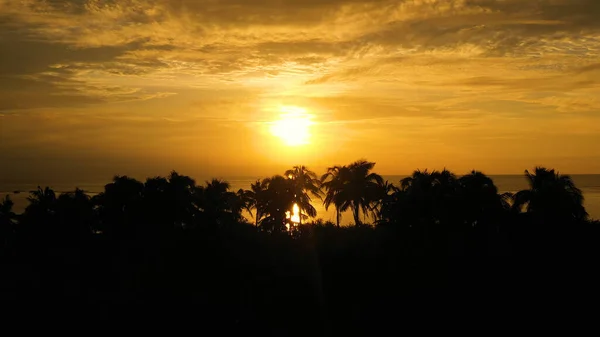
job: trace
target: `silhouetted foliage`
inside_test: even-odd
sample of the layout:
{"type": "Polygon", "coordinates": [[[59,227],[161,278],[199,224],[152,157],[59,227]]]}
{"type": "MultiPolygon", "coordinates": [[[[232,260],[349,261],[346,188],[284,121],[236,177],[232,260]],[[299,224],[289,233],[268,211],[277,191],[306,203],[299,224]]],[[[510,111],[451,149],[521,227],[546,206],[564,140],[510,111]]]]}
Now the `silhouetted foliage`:
{"type": "Polygon", "coordinates": [[[59,226],[55,230],[60,232],[60,236],[66,239],[71,240],[84,239],[90,236],[95,226],[95,211],[90,197],[82,190],[77,188],[73,193],[64,193],[59,196],[56,201],[56,215],[59,226]]]}
{"type": "MultiPolygon", "coordinates": [[[[282,232],[285,230],[286,216],[285,212],[291,210],[295,200],[293,180],[278,175],[270,178],[266,178],[263,183],[266,188],[257,195],[259,208],[256,212],[263,217],[258,222],[260,227],[267,232],[282,232]]],[[[303,204],[301,207],[308,206],[303,204]]]]}
{"type": "Polygon", "coordinates": [[[362,160],[347,165],[330,167],[320,179],[305,166],[297,166],[283,174],[255,181],[248,190],[232,191],[227,181],[214,179],[197,186],[194,179],[173,171],[166,177],[150,177],[143,183],[128,176],[117,176],[94,198],[79,189],[57,196],[49,186],[31,193],[26,211],[20,216],[14,215],[9,197],[0,203],[0,230],[3,258],[12,269],[0,282],[15,301],[55,303],[74,300],[87,303],[108,313],[116,307],[127,306],[160,312],[177,308],[192,308],[188,315],[221,333],[261,335],[387,335],[399,317],[415,317],[437,305],[456,303],[480,310],[510,303],[539,294],[539,301],[551,294],[556,301],[562,288],[581,297],[598,284],[585,257],[591,260],[598,256],[598,221],[587,221],[582,195],[569,177],[541,167],[526,175],[531,189],[511,195],[500,193],[491,178],[477,171],[459,177],[449,171],[418,171],[394,185],[373,172],[375,163],[362,160]],[[286,232],[286,214],[296,202],[303,213],[301,225],[294,232],[286,232]],[[313,204],[323,197],[323,205],[336,207],[336,223],[319,220],[313,204]],[[538,258],[534,264],[530,258],[560,254],[572,256],[567,267],[554,257],[546,265],[538,258]],[[341,211],[351,210],[355,225],[340,226],[341,211]],[[248,223],[243,212],[255,216],[254,224],[248,223]],[[447,258],[454,256],[469,257],[460,261],[447,258]]]}
{"type": "Polygon", "coordinates": [[[533,174],[526,170],[525,175],[531,189],[520,191],[514,195],[514,202],[513,206],[515,210],[520,211],[525,206],[527,210],[537,222],[549,224],[554,223],[561,223],[585,220],[588,215],[583,205],[583,196],[581,191],[576,187],[569,175],[561,175],[556,171],[540,167],[536,167],[533,174]]]}
{"type": "Polygon", "coordinates": [[[246,208],[245,204],[235,192],[229,191],[230,187],[229,183],[214,178],[211,182],[206,182],[206,186],[201,186],[196,189],[197,205],[200,211],[201,222],[208,224],[211,223],[217,227],[241,221],[242,219],[242,210],[246,208]]]}
{"type": "Polygon", "coordinates": [[[141,222],[142,214],[142,199],[144,188],[143,183],[127,176],[115,176],[112,183],[107,184],[104,191],[94,198],[99,211],[99,229],[108,236],[121,239],[131,239],[135,236],[136,232],[143,233],[142,229],[136,231],[136,226],[142,226],[141,222]]]}
{"type": "Polygon", "coordinates": [[[322,177],[323,184],[327,191],[325,202],[327,208],[332,202],[340,213],[350,209],[352,212],[355,225],[361,225],[360,216],[362,211],[364,216],[377,214],[374,207],[381,195],[381,187],[384,183],[382,177],[370,171],[375,167],[375,163],[359,160],[347,166],[330,168],[326,174],[322,177]]]}
{"type": "Polygon", "coordinates": [[[338,227],[340,226],[341,210],[344,203],[343,196],[344,196],[343,191],[345,183],[350,180],[350,172],[347,166],[334,166],[327,169],[327,171],[321,178],[321,183],[322,187],[326,192],[324,200],[324,205],[327,211],[332,203],[336,210],[336,223],[338,227]]]}
{"type": "Polygon", "coordinates": [[[44,188],[39,187],[36,191],[31,192],[28,198],[29,204],[24,211],[22,219],[23,223],[23,234],[32,238],[52,237],[55,232],[57,199],[54,191],[48,187],[44,188]]]}
{"type": "Polygon", "coordinates": [[[301,220],[305,217],[311,217],[313,218],[317,216],[317,211],[311,203],[312,201],[311,196],[321,199],[321,191],[320,186],[321,182],[317,179],[317,175],[304,166],[295,166],[294,168],[285,172],[285,175],[292,180],[292,191],[294,195],[294,202],[299,205],[301,214],[301,220]]]}
{"type": "Polygon", "coordinates": [[[8,195],[5,199],[0,202],[0,248],[0,253],[4,252],[8,249],[9,245],[14,239],[14,234],[16,214],[12,210],[14,204],[8,195]]]}

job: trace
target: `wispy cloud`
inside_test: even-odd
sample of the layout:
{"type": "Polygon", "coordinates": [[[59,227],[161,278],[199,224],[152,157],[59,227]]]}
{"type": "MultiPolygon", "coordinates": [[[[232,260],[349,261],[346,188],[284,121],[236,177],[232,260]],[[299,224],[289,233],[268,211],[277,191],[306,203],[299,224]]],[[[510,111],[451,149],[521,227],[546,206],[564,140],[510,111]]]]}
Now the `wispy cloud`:
{"type": "MultiPolygon", "coordinates": [[[[539,123],[542,117],[564,122],[576,115],[582,129],[590,130],[600,108],[600,65],[600,2],[596,0],[291,0],[178,0],[0,0],[0,107],[0,111],[40,109],[125,109],[147,111],[146,118],[164,122],[207,120],[245,124],[267,118],[264,107],[280,104],[303,104],[313,109],[320,122],[346,125],[359,133],[377,139],[377,132],[366,131],[366,125],[382,128],[396,126],[433,140],[448,135],[468,134],[483,139],[516,139],[510,128],[519,128],[518,123],[539,123]],[[487,123],[497,123],[490,129],[487,123]]],[[[564,128],[556,131],[566,134],[582,132],[564,128]]]]}

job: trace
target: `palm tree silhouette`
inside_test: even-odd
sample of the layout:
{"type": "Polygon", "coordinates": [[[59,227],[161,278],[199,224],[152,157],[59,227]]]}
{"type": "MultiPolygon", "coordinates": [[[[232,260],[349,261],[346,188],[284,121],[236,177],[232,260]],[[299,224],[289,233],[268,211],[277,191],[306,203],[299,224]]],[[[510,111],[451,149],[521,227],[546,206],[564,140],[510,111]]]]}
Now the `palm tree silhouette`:
{"type": "Polygon", "coordinates": [[[210,181],[206,181],[204,186],[198,186],[196,189],[198,207],[206,219],[214,220],[218,223],[221,219],[222,214],[224,213],[227,207],[227,193],[230,187],[228,182],[218,179],[213,179],[210,181]]]}
{"type": "Polygon", "coordinates": [[[76,188],[77,189],[73,192],[62,193],[57,199],[56,206],[56,213],[61,225],[61,229],[64,237],[78,236],[83,237],[90,235],[92,232],[93,222],[95,217],[93,205],[90,197],[83,190],[76,188]]]}
{"type": "Polygon", "coordinates": [[[6,195],[4,199],[0,204],[0,217],[4,220],[11,220],[11,222],[15,215],[16,214],[12,212],[13,205],[14,207],[14,202],[11,200],[9,195],[6,195]]]}
{"type": "Polygon", "coordinates": [[[400,192],[398,188],[388,181],[386,180],[381,186],[380,184],[377,194],[373,199],[373,209],[376,221],[378,222],[383,220],[386,206],[390,204],[391,201],[395,199],[400,192]]]}
{"type": "Polygon", "coordinates": [[[337,227],[340,227],[341,212],[340,209],[342,208],[343,202],[342,196],[344,184],[350,180],[350,172],[347,166],[334,166],[327,169],[327,171],[321,178],[321,186],[326,192],[323,202],[326,210],[328,210],[330,205],[333,204],[336,210],[336,221],[337,227]]]}
{"type": "Polygon", "coordinates": [[[529,184],[529,189],[520,191],[514,195],[513,206],[513,210],[519,212],[525,207],[530,214],[539,222],[544,223],[555,223],[577,221],[581,221],[586,219],[588,215],[583,205],[584,198],[581,190],[576,187],[570,176],[560,174],[553,169],[549,169],[537,166],[532,174],[526,169],[525,176],[529,184]]]}
{"type": "Polygon", "coordinates": [[[257,210],[257,214],[261,213],[262,219],[258,221],[263,230],[274,232],[280,232],[284,230],[286,218],[285,213],[292,208],[294,201],[294,187],[291,179],[278,175],[264,179],[261,185],[266,187],[258,197],[257,210]]]}
{"type": "Polygon", "coordinates": [[[255,193],[256,203],[257,220],[258,224],[263,230],[271,232],[280,232],[285,229],[286,217],[286,212],[291,210],[295,202],[302,211],[301,218],[315,217],[317,213],[315,208],[310,202],[310,198],[301,193],[299,198],[297,193],[299,188],[294,180],[283,176],[277,175],[270,178],[267,178],[262,181],[252,185],[255,193]]]}
{"type": "Polygon", "coordinates": [[[488,222],[499,217],[502,212],[510,208],[508,200],[509,194],[504,194],[500,195],[496,186],[491,178],[480,172],[474,170],[470,173],[459,178],[458,181],[460,188],[460,200],[462,220],[467,224],[474,226],[481,222],[488,222]]]}
{"type": "Polygon", "coordinates": [[[439,223],[452,221],[456,215],[457,203],[457,191],[458,187],[456,175],[445,169],[442,171],[414,171],[412,175],[401,180],[401,188],[405,195],[405,202],[402,206],[404,215],[413,222],[415,221],[427,223],[439,223]]]}
{"type": "Polygon", "coordinates": [[[171,230],[175,228],[183,228],[193,223],[196,212],[194,202],[196,185],[194,180],[190,177],[178,174],[176,171],[172,171],[168,177],[156,177],[147,179],[143,191],[144,216],[147,223],[153,225],[153,230],[171,230]]]}
{"type": "Polygon", "coordinates": [[[240,221],[243,217],[241,213],[245,207],[240,200],[237,193],[229,191],[230,187],[229,183],[223,180],[218,179],[214,179],[206,182],[205,186],[199,186],[196,190],[196,201],[197,205],[204,217],[206,221],[213,222],[218,226],[228,223],[240,221]]]}
{"type": "Polygon", "coordinates": [[[251,184],[251,189],[245,192],[245,197],[249,199],[248,205],[252,208],[256,210],[255,221],[255,225],[258,229],[259,222],[263,219],[264,215],[263,211],[265,207],[264,204],[264,195],[268,187],[267,181],[266,179],[262,180],[258,179],[255,183],[251,184]]]}
{"type": "Polygon", "coordinates": [[[406,202],[406,195],[405,191],[391,184],[386,181],[386,182],[382,190],[382,196],[378,204],[377,224],[383,224],[400,223],[403,219],[403,208],[406,202]]]}
{"type": "Polygon", "coordinates": [[[148,178],[144,184],[143,193],[143,200],[144,204],[146,221],[151,225],[168,223],[173,224],[176,220],[174,219],[173,200],[169,195],[170,188],[168,179],[164,177],[154,177],[152,178],[148,178]]]}
{"type": "MultiPolygon", "coordinates": [[[[361,210],[365,217],[369,214],[375,215],[376,213],[374,206],[381,194],[381,188],[384,184],[383,178],[379,175],[370,171],[375,167],[375,163],[364,160],[359,160],[343,168],[335,169],[328,175],[331,177],[336,176],[335,180],[332,177],[330,181],[336,181],[330,184],[326,184],[326,188],[330,188],[333,190],[328,190],[329,198],[341,212],[351,209],[355,223],[355,225],[361,225],[360,216],[361,210]],[[337,177],[339,175],[339,182],[337,177]]],[[[325,177],[327,180],[327,173],[325,177]]]]}
{"type": "Polygon", "coordinates": [[[48,187],[46,187],[43,189],[38,186],[38,189],[30,193],[30,196],[26,199],[30,202],[30,206],[34,207],[38,207],[42,210],[52,212],[54,204],[56,201],[56,196],[55,191],[48,187]]]}
{"type": "Polygon", "coordinates": [[[424,170],[425,171],[417,170],[410,176],[405,178],[400,181],[401,189],[405,196],[405,202],[401,205],[402,209],[401,213],[411,222],[418,221],[428,222],[433,221],[434,216],[433,214],[434,194],[433,189],[435,178],[434,174],[424,170]]]}
{"type": "Polygon", "coordinates": [[[253,216],[252,209],[255,209],[255,204],[256,200],[254,196],[254,192],[250,190],[239,189],[236,194],[237,200],[237,204],[236,209],[240,209],[240,212],[244,210],[248,212],[251,217],[253,216]]]}
{"type": "Polygon", "coordinates": [[[172,171],[168,178],[168,196],[171,200],[174,219],[175,225],[181,227],[192,222],[195,214],[194,202],[196,190],[196,182],[188,176],[178,174],[176,171],[172,171]]]}
{"type": "Polygon", "coordinates": [[[455,174],[444,168],[442,171],[434,173],[434,196],[435,194],[434,203],[434,209],[437,218],[440,222],[451,223],[456,221],[459,214],[459,208],[458,191],[459,187],[458,180],[455,174]]]}
{"type": "Polygon", "coordinates": [[[22,218],[23,226],[18,226],[27,236],[44,240],[54,234],[56,219],[56,200],[57,200],[55,192],[49,187],[42,188],[38,186],[37,190],[30,192],[30,195],[27,199],[29,203],[24,212],[22,218]]]}
{"type": "Polygon", "coordinates": [[[320,199],[321,199],[321,191],[320,187],[321,183],[317,178],[315,173],[304,166],[294,166],[293,168],[285,172],[285,176],[292,180],[293,190],[295,200],[299,207],[301,215],[299,220],[302,220],[304,214],[310,217],[317,217],[316,209],[310,204],[312,200],[311,195],[320,199]]]}
{"type": "Polygon", "coordinates": [[[56,201],[56,193],[50,188],[46,186],[43,190],[39,185],[37,190],[31,192],[29,197],[27,199],[29,203],[25,210],[24,215],[29,216],[33,216],[39,219],[39,217],[48,217],[54,215],[55,211],[56,201]]]}
{"type": "Polygon", "coordinates": [[[112,183],[106,184],[103,192],[96,196],[93,200],[97,207],[101,223],[101,227],[103,232],[115,238],[121,238],[130,237],[135,234],[135,226],[139,224],[142,213],[141,212],[144,189],[144,184],[138,180],[125,176],[115,176],[112,183]]]}
{"type": "Polygon", "coordinates": [[[16,215],[12,210],[14,204],[8,195],[7,195],[1,203],[0,201],[0,239],[2,243],[2,248],[7,248],[10,240],[11,240],[14,233],[14,220],[16,215]]]}

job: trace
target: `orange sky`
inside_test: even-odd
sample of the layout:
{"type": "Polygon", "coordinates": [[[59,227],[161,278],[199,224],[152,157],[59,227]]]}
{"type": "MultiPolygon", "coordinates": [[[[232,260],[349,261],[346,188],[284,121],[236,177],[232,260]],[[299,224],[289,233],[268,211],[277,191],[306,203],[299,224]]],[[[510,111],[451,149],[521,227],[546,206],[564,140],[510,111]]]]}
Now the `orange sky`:
{"type": "Polygon", "coordinates": [[[169,0],[0,0],[0,179],[107,179],[114,174],[150,175],[165,174],[172,169],[197,177],[271,175],[300,162],[319,171],[332,164],[345,164],[362,157],[377,162],[376,170],[383,174],[404,174],[418,168],[440,169],[446,167],[460,174],[475,168],[490,174],[519,173],[536,165],[546,165],[567,173],[600,173],[600,0],[395,0],[169,0]],[[297,146],[289,146],[281,126],[295,123],[278,122],[288,111],[301,111],[309,136],[297,146]]]}

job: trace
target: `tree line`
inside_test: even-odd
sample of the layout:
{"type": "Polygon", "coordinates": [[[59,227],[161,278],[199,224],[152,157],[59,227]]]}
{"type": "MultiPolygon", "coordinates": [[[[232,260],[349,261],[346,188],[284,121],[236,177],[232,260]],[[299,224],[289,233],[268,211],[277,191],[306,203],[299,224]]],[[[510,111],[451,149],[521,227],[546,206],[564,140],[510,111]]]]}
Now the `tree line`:
{"type": "Polygon", "coordinates": [[[194,308],[192,319],[228,332],[268,335],[367,335],[386,334],[401,316],[408,320],[424,310],[430,312],[432,304],[460,303],[476,309],[531,297],[544,304],[550,292],[554,304],[562,297],[590,297],[599,280],[590,266],[598,255],[598,222],[589,220],[583,204],[583,196],[570,177],[545,167],[524,172],[530,188],[513,194],[499,192],[492,179],[477,170],[460,177],[449,171],[417,171],[400,182],[388,182],[374,172],[375,163],[361,160],[346,165],[334,166],[319,176],[304,166],[296,166],[286,172],[254,182],[248,189],[232,190],[226,181],[214,179],[199,185],[191,178],[173,171],[166,177],[150,177],[144,182],[125,176],[117,176],[97,195],[91,197],[80,189],[58,195],[49,186],[32,192],[24,214],[14,214],[9,197],[0,204],[0,253],[3,275],[0,279],[0,293],[5,303],[62,303],[84,303],[107,314],[120,307],[159,312],[186,307],[194,308]],[[301,212],[299,228],[291,233],[286,228],[286,214],[296,203],[301,212]],[[336,223],[316,219],[316,202],[336,210],[336,223]],[[354,224],[340,227],[340,216],[349,210],[354,224]],[[244,218],[244,212],[252,213],[253,221],[244,218]]]}
{"type": "Polygon", "coordinates": [[[246,190],[232,191],[228,182],[216,178],[198,186],[192,178],[173,172],[167,177],[150,177],[144,183],[126,176],[115,176],[100,194],[91,197],[80,189],[57,196],[50,187],[39,188],[28,197],[29,204],[22,215],[12,213],[12,202],[8,196],[0,205],[0,218],[4,240],[20,227],[32,227],[22,230],[37,231],[65,231],[73,235],[90,235],[95,232],[109,235],[133,235],[135,231],[158,230],[157,225],[163,230],[189,229],[200,226],[217,227],[233,223],[245,223],[244,210],[256,219],[254,224],[259,230],[271,233],[285,231],[286,213],[296,203],[300,209],[302,222],[317,218],[317,212],[313,204],[321,201],[326,209],[336,208],[336,226],[340,226],[341,214],[350,209],[355,226],[363,225],[365,218],[377,225],[416,226],[427,224],[474,227],[498,224],[511,218],[527,217],[536,224],[558,225],[584,221],[589,217],[583,205],[583,195],[568,175],[562,175],[554,170],[539,167],[524,173],[530,188],[514,194],[508,193],[500,194],[492,179],[481,172],[475,171],[460,177],[449,171],[416,171],[396,185],[385,180],[373,170],[376,163],[360,160],[347,165],[330,167],[320,178],[305,166],[296,166],[282,174],[256,181],[246,190]]]}

